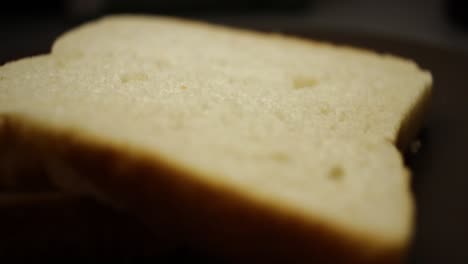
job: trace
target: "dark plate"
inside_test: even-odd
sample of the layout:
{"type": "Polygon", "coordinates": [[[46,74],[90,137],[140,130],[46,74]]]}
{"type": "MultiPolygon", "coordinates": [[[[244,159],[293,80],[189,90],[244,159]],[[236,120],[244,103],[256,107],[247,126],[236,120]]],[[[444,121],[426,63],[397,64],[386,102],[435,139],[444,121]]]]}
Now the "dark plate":
{"type": "MultiPolygon", "coordinates": [[[[380,52],[396,54],[413,59],[422,67],[431,71],[434,77],[434,96],[427,120],[420,134],[422,146],[418,154],[406,154],[406,160],[413,172],[412,184],[417,206],[416,233],[410,256],[410,263],[468,263],[468,90],[468,54],[457,51],[399,39],[363,34],[326,31],[314,29],[297,31],[291,30],[286,33],[322,40],[374,49],[380,52]]],[[[50,206],[26,206],[22,209],[11,207],[3,211],[0,229],[2,244],[9,244],[9,250],[16,250],[27,253],[31,248],[43,253],[69,252],[90,254],[118,252],[124,255],[141,254],[148,254],[148,248],[142,244],[150,240],[145,234],[145,229],[132,220],[87,201],[68,200],[67,202],[52,202],[50,206]],[[28,238],[26,234],[47,230],[56,230],[56,232],[41,233],[41,237],[28,238]],[[88,215],[85,221],[76,221],[80,214],[88,215]],[[74,226],[82,232],[65,231],[74,226]],[[65,210],[67,203],[78,208],[65,210]],[[28,232],[13,232],[14,228],[21,230],[27,228],[28,232]],[[135,238],[144,238],[138,244],[135,238]]],[[[15,27],[4,36],[0,50],[0,62],[40,53],[47,52],[54,38],[69,27],[61,23],[54,23],[36,30],[38,26],[27,25],[15,27]]],[[[181,248],[165,255],[162,259],[183,259],[194,258],[210,260],[206,256],[181,248]]]]}

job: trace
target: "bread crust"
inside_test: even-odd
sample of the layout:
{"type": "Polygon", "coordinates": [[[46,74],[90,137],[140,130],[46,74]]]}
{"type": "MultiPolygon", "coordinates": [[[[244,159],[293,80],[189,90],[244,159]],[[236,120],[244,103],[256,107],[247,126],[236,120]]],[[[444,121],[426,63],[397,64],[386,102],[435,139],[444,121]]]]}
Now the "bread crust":
{"type": "Polygon", "coordinates": [[[159,239],[184,241],[195,248],[221,256],[230,261],[278,263],[402,263],[405,258],[407,245],[389,245],[381,244],[365,236],[343,232],[316,219],[307,219],[269,204],[265,204],[248,198],[230,189],[202,180],[192,173],[156,157],[104,143],[95,138],[75,132],[65,131],[37,124],[23,117],[10,115],[1,117],[0,128],[0,141],[29,146],[30,154],[49,159],[58,159],[76,172],[79,176],[88,181],[113,204],[123,208],[136,215],[153,230],[158,232],[159,239]]]}
{"type": "Polygon", "coordinates": [[[426,118],[428,115],[432,99],[432,85],[426,88],[420,99],[416,103],[408,112],[404,118],[398,130],[397,136],[395,144],[400,151],[403,152],[407,151],[409,147],[411,142],[417,138],[417,135],[423,127],[425,122],[428,120],[426,118]]]}

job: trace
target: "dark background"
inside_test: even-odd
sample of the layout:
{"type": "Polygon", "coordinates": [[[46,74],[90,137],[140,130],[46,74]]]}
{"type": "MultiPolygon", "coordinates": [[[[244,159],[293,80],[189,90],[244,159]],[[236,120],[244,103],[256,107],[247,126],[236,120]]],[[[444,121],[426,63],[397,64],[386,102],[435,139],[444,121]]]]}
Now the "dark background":
{"type": "Polygon", "coordinates": [[[134,13],[165,14],[197,18],[214,22],[246,27],[263,29],[271,31],[310,30],[314,29],[375,34],[394,37],[468,51],[468,1],[462,0],[269,0],[232,0],[228,1],[206,0],[95,0],[46,0],[42,1],[4,0],[0,9],[0,31],[3,35],[0,45],[0,63],[34,53],[46,51],[52,40],[61,32],[79,23],[105,14],[118,13],[134,13]]]}
{"type": "Polygon", "coordinates": [[[83,22],[106,14],[125,13],[165,14],[192,18],[253,29],[281,32],[318,39],[361,46],[412,58],[433,73],[435,82],[433,102],[425,125],[419,137],[423,143],[419,153],[406,155],[406,160],[413,172],[413,188],[417,205],[416,234],[411,250],[410,263],[468,263],[468,71],[468,12],[467,1],[459,0],[407,0],[288,0],[284,1],[248,0],[226,1],[204,0],[197,1],[183,0],[162,0],[158,1],[142,0],[131,1],[127,0],[55,0],[51,1],[3,1],[0,11],[0,65],[11,60],[46,52],[55,38],[64,31],[83,22]]]}
{"type": "Polygon", "coordinates": [[[195,18],[231,25],[275,31],[306,30],[321,30],[364,33],[394,37],[468,52],[468,1],[462,0],[269,0],[232,0],[228,1],[206,0],[84,0],[46,0],[42,1],[4,0],[0,9],[0,31],[3,35],[0,45],[0,64],[13,59],[35,53],[47,51],[52,40],[60,33],[79,23],[105,14],[126,13],[165,14],[195,18]]]}

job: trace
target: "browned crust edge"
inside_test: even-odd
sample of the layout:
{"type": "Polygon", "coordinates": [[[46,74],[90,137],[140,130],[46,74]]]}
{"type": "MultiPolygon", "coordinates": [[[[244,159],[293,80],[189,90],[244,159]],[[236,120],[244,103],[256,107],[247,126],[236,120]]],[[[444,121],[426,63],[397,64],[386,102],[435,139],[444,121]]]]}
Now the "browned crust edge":
{"type": "Polygon", "coordinates": [[[415,139],[426,121],[427,121],[426,116],[427,117],[432,100],[433,88],[431,83],[424,91],[420,99],[408,112],[399,129],[397,135],[396,147],[402,152],[407,151],[410,146],[411,141],[415,139]]]}
{"type": "Polygon", "coordinates": [[[370,238],[351,236],[338,231],[325,223],[302,218],[289,212],[285,212],[249,199],[232,190],[201,181],[191,173],[161,160],[146,155],[99,142],[95,139],[78,134],[45,127],[18,116],[2,116],[0,120],[0,141],[30,146],[29,151],[40,157],[59,159],[91,183],[111,200],[138,216],[158,233],[162,239],[173,240],[183,240],[196,248],[235,260],[245,262],[301,263],[305,262],[332,263],[400,263],[405,259],[407,245],[375,245],[370,238]]]}

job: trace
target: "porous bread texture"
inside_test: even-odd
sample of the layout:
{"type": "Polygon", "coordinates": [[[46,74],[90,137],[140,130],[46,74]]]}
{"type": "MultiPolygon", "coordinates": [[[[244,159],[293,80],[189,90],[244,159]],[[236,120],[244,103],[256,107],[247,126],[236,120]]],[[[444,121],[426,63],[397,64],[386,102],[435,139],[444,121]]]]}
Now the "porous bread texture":
{"type": "MultiPolygon", "coordinates": [[[[20,134],[42,155],[60,165],[55,167],[70,168],[78,178],[84,179],[100,192],[146,217],[161,209],[178,211],[180,216],[196,208],[203,212],[198,219],[224,219],[211,225],[232,224],[225,227],[238,230],[242,240],[242,225],[222,217],[230,210],[196,197],[204,195],[193,191],[192,185],[214,195],[210,198],[238,201],[239,216],[256,218],[246,213],[250,207],[268,211],[265,225],[280,226],[271,230],[288,232],[278,219],[288,218],[301,223],[299,228],[290,227],[289,232],[304,232],[301,249],[342,261],[382,262],[398,260],[404,254],[412,235],[413,203],[409,187],[409,174],[395,145],[398,140],[412,134],[419,127],[404,123],[408,120],[420,120],[428,101],[432,81],[430,73],[421,69],[412,61],[362,50],[267,34],[246,31],[164,17],[115,16],[89,23],[65,34],[53,45],[52,53],[7,64],[0,68],[0,115],[4,117],[1,129],[20,134]],[[83,159],[92,164],[101,158],[86,159],[86,153],[100,153],[108,148],[116,154],[113,159],[123,164],[126,176],[106,177],[77,165],[73,161],[83,159]],[[151,193],[171,189],[169,204],[175,204],[179,198],[184,201],[178,209],[164,207],[151,193]],[[125,163],[126,159],[147,160],[151,168],[141,175],[135,162],[125,163]],[[117,183],[131,183],[135,191],[119,188],[117,183]],[[154,207],[140,205],[145,197],[150,205],[154,201],[154,207]],[[401,127],[411,127],[403,136],[401,127]],[[326,250],[319,251],[321,240],[326,250]]],[[[207,244],[231,237],[219,233],[207,234],[207,244]]],[[[268,241],[283,246],[291,241],[268,241]]],[[[191,215],[191,221],[197,223],[197,215],[191,215]]],[[[190,230],[198,227],[183,223],[190,230]]],[[[272,237],[285,235],[272,233],[272,237]]]]}
{"type": "MultiPolygon", "coordinates": [[[[281,102],[263,100],[263,105],[280,109],[277,114],[281,118],[281,109],[287,107],[291,114],[286,113],[284,118],[303,118],[300,122],[317,122],[297,112],[316,110],[323,114],[314,114],[325,133],[357,133],[372,137],[385,138],[392,142],[396,141],[399,127],[407,114],[406,110],[414,104],[424,88],[431,85],[430,73],[420,70],[414,62],[389,55],[382,55],[349,47],[338,47],[327,44],[285,37],[274,34],[260,34],[177,19],[118,16],[104,19],[84,25],[65,34],[55,42],[52,49],[54,54],[67,57],[94,56],[116,57],[129,56],[128,60],[141,60],[147,62],[142,66],[151,72],[159,67],[165,68],[181,69],[184,79],[196,80],[206,86],[231,85],[236,80],[242,80],[240,84],[248,86],[263,85],[296,89],[297,93],[307,97],[291,96],[289,89],[275,90],[276,96],[284,96],[284,90],[288,97],[303,99],[288,105],[280,105],[281,102]],[[194,68],[202,68],[201,72],[193,72],[194,68]],[[419,89],[411,89],[407,87],[424,87],[419,89]],[[305,105],[304,101],[311,102],[305,105]]],[[[131,68],[121,73],[122,82],[147,78],[147,72],[131,68]]],[[[255,99],[262,95],[262,89],[247,89],[255,99]]],[[[179,81],[181,87],[185,84],[179,81]]]]}

